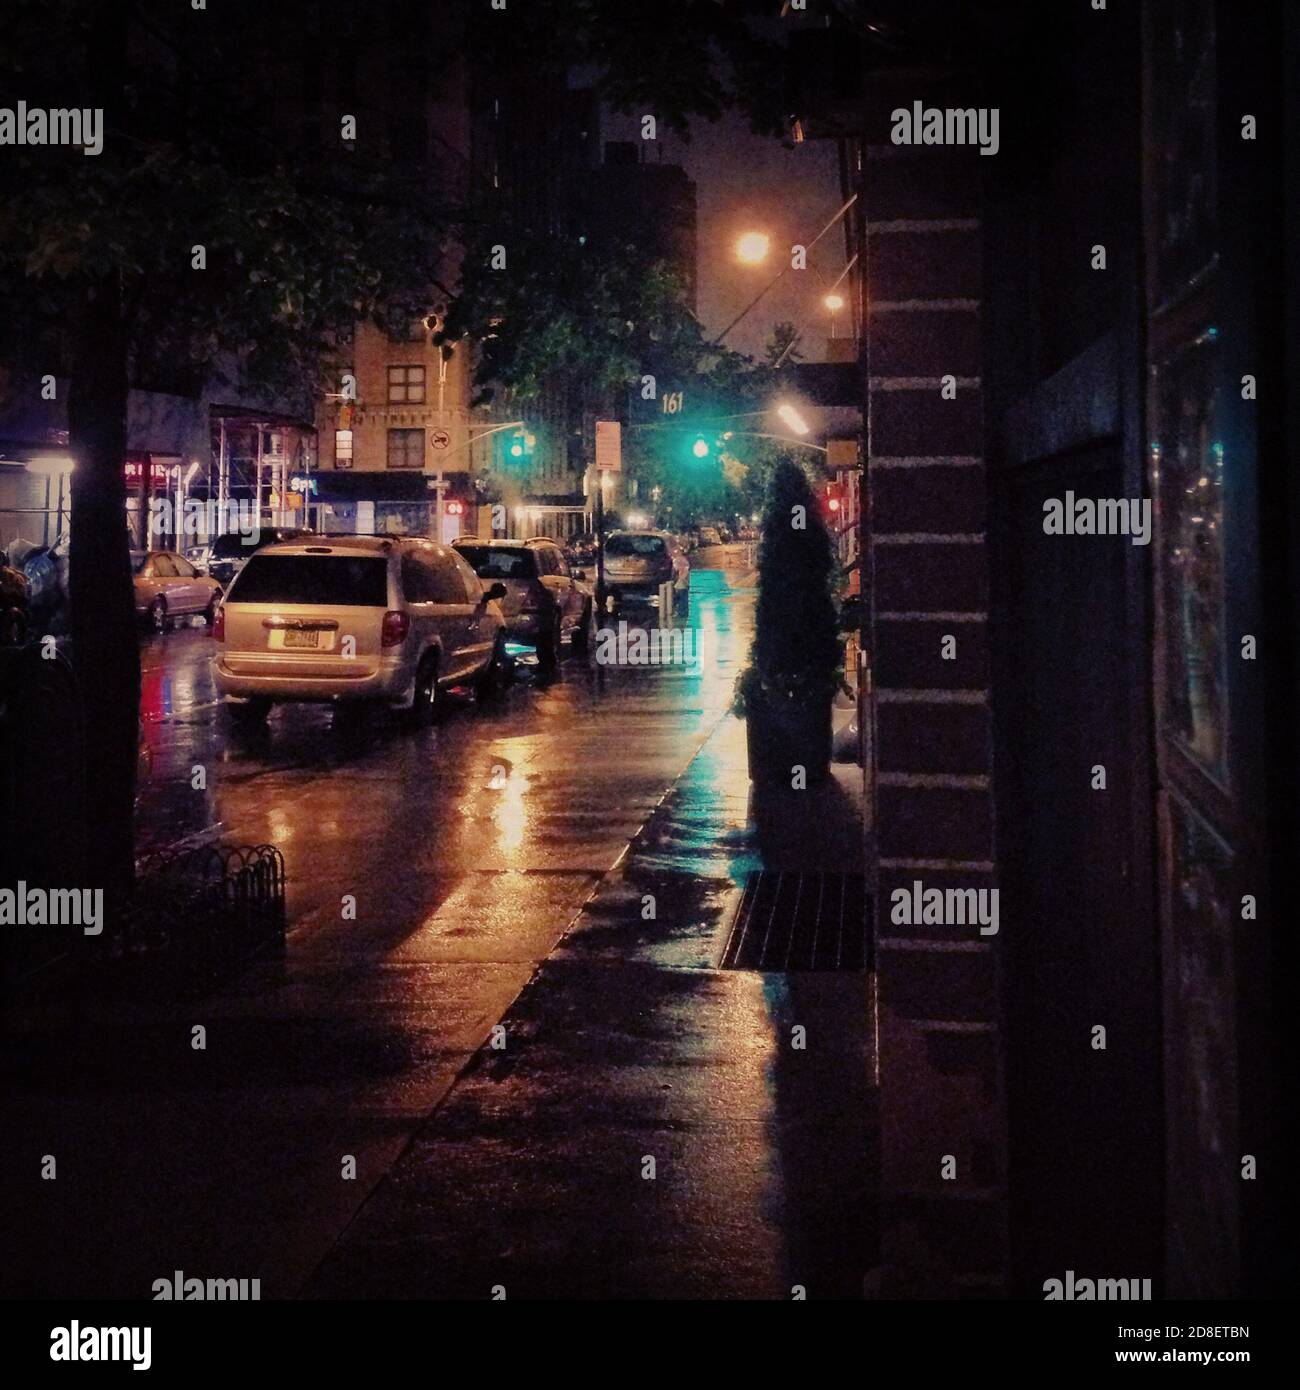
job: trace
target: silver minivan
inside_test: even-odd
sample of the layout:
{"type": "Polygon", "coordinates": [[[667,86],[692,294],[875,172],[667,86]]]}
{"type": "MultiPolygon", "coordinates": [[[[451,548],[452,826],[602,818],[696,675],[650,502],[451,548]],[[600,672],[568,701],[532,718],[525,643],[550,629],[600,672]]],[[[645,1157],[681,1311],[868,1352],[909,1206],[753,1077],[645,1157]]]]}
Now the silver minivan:
{"type": "Polygon", "coordinates": [[[508,682],[510,667],[499,600],[505,593],[500,584],[484,588],[470,566],[449,547],[424,538],[324,536],[272,544],[251,555],[226,594],[212,632],[220,647],[212,665],[218,690],[233,700],[232,713],[262,719],[274,702],[372,702],[410,711],[419,723],[430,723],[439,715],[447,688],[472,684],[480,695],[496,695],[508,682]]]}

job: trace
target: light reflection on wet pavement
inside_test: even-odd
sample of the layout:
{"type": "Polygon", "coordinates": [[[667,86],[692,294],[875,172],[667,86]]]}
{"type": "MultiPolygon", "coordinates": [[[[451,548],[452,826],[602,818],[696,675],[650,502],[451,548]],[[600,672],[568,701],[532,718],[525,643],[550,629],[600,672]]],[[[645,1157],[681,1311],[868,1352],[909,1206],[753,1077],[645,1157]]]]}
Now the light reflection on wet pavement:
{"type": "Polygon", "coordinates": [[[30,1295],[147,1297],[153,1280],[175,1271],[261,1279],[263,1298],[311,1294],[478,1297],[505,1273],[522,1296],[787,1295],[792,1278],[851,1297],[872,1244],[864,1222],[869,1116],[866,977],[795,980],[716,970],[717,933],[740,876],[777,847],[813,843],[788,806],[774,811],[781,832],[767,842],[752,820],[741,725],[725,715],[750,638],[754,597],[739,571],[696,570],[690,617],[705,656],[696,669],[613,669],[572,657],[549,685],[529,671],[497,706],[460,699],[442,726],[415,733],[394,720],[338,718],[309,706],[274,711],[264,731],[232,728],[214,698],[206,631],[190,628],[145,642],[143,713],[149,768],[138,802],[141,850],[183,843],[275,844],[286,856],[290,928],[284,959],[261,961],[211,997],[192,1003],[95,1000],[73,1014],[15,1016],[2,1056],[7,1126],[5,1193],[28,1193],[34,1152],[58,1154],[61,1180],[3,1213],[10,1251],[0,1289],[30,1295]],[[823,1043],[804,1063],[779,1044],[784,1031],[817,1018],[823,1043]],[[667,1166],[653,1195],[627,1166],[650,1146],[667,1166]],[[821,1094],[846,1118],[831,1134],[810,1098],[821,1094]],[[502,1019],[515,1043],[500,1055],[483,1046],[502,1019]],[[656,922],[640,915],[647,891],[661,904],[656,922]]]}

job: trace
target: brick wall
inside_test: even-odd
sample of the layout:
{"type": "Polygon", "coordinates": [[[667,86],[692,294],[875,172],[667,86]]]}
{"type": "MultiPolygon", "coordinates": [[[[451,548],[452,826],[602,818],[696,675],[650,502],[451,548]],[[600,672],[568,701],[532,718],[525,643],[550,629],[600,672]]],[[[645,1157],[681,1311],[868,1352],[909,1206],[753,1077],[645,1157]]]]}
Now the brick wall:
{"type": "Polygon", "coordinates": [[[979,104],[921,73],[873,79],[863,185],[867,314],[868,471],[877,853],[876,923],[882,1135],[883,1263],[879,1288],[884,1296],[994,1296],[1005,1288],[1005,1143],[1001,1100],[996,937],[981,935],[977,924],[897,923],[892,918],[895,889],[994,888],[986,534],[981,378],[979,149],[889,144],[889,111],[918,99],[938,107],[979,104]],[[944,377],[955,377],[955,398],[942,397],[944,377]]]}
{"type": "MultiPolygon", "coordinates": [[[[446,378],[441,394],[439,388],[440,352],[427,339],[393,342],[370,323],[361,323],[356,326],[352,367],[357,379],[357,407],[353,419],[353,470],[385,469],[388,463],[388,429],[424,429],[426,436],[424,470],[466,471],[470,468],[468,350],[460,345],[446,365],[446,378]],[[425,399],[423,403],[388,404],[388,366],[425,366],[425,399]],[[436,449],[431,441],[434,430],[444,430],[449,438],[445,449],[436,449]]],[[[321,466],[333,468],[339,401],[324,401],[318,413],[321,466]]]]}

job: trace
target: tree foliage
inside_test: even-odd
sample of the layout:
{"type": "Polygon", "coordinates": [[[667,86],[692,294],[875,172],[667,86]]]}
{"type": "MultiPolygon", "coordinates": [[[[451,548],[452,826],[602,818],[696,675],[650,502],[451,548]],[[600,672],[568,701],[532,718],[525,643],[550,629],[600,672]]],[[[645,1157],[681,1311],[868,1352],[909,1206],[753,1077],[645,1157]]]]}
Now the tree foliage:
{"type": "MultiPolygon", "coordinates": [[[[338,144],[329,156],[297,146],[296,137],[269,124],[251,85],[237,81],[248,33],[237,14],[223,17],[142,1],[112,6],[121,17],[124,67],[112,77],[118,100],[108,107],[103,153],[87,158],[78,150],[20,147],[4,152],[5,199],[0,204],[0,277],[7,296],[8,350],[43,340],[65,362],[79,302],[89,280],[111,275],[119,284],[132,379],[162,386],[178,372],[200,380],[221,362],[241,371],[240,385],[269,398],[286,394],[301,408],[332,361],[333,343],[360,317],[407,321],[426,310],[432,284],[445,263],[446,211],[429,199],[415,200],[395,169],[371,159],[364,127],[352,152],[338,144]]],[[[49,91],[52,104],[79,105],[75,72],[95,62],[85,7],[17,1],[0,42],[0,68],[7,91],[49,91]]]]}
{"type": "Polygon", "coordinates": [[[599,94],[615,111],[638,116],[650,114],[688,140],[692,117],[716,120],[730,109],[743,110],[757,134],[783,135],[786,124],[784,50],[773,23],[774,7],[766,0],[531,0],[494,13],[487,1],[471,9],[471,40],[502,65],[578,67],[591,73],[599,94]]]}
{"type": "Polygon", "coordinates": [[[650,370],[678,373],[695,371],[707,347],[700,327],[685,305],[681,279],[667,262],[646,260],[631,247],[586,245],[575,238],[510,229],[505,220],[478,232],[465,251],[457,294],[438,339],[446,343],[466,339],[476,344],[475,377],[479,403],[490,400],[498,387],[525,401],[538,395],[550,378],[568,377],[599,393],[621,392],[650,370]]]}
{"type": "Polygon", "coordinates": [[[762,526],[758,557],[759,580],[752,661],[763,682],[832,691],[840,657],[832,589],[835,560],[832,542],[822,519],[815,494],[803,469],[785,460],[775,467],[762,526]]]}
{"type": "Polygon", "coordinates": [[[0,355],[38,375],[70,376],[69,445],[73,457],[70,565],[72,636],[88,727],[86,794],[94,815],[92,882],[105,887],[110,913],[120,910],[132,878],[132,828],[140,678],[126,528],[123,466],[129,386],[192,391],[223,359],[236,364],[264,404],[287,392],[301,408],[331,361],[333,341],[360,317],[402,321],[424,307],[444,255],[440,211],[395,167],[375,158],[376,132],[360,128],[354,148],[309,149],[275,117],[263,87],[247,77],[258,55],[271,56],[280,16],[244,0],[198,10],[160,0],[12,0],[0,36],[0,87],[35,107],[103,110],[103,152],[40,146],[8,146],[0,163],[0,355]]]}

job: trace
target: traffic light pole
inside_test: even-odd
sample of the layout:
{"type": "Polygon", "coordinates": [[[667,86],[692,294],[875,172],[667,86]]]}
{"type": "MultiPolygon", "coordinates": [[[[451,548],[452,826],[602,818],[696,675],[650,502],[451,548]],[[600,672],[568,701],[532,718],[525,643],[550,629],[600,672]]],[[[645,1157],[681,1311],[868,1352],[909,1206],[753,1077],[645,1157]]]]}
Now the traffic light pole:
{"type": "Polygon", "coordinates": [[[598,613],[603,617],[605,613],[606,596],[605,591],[605,559],[604,548],[605,538],[604,495],[604,471],[597,468],[595,472],[596,484],[596,493],[594,513],[597,544],[596,564],[597,568],[596,595],[596,605],[598,613]]]}

